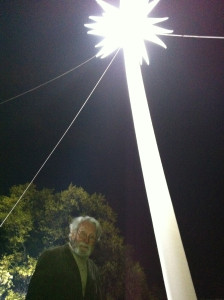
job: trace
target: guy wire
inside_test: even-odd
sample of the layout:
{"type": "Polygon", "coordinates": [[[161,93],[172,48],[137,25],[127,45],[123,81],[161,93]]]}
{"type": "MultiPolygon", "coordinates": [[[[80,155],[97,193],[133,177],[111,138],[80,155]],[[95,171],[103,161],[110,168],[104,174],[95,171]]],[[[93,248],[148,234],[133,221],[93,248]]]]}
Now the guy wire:
{"type": "Polygon", "coordinates": [[[5,222],[16,207],[22,199],[25,194],[38,175],[45,165],[52,155],[63,139],[75,121],[87,103],[93,93],[99,84],[109,68],[113,62],[118,53],[120,49],[118,49],[114,56],[99,79],[90,93],[79,110],[74,118],[70,124],[67,128],[64,133],[56,144],[53,149],[47,157],[46,159],[37,172],[26,188],[22,194],[16,202],[12,208],[6,216],[0,225],[1,228],[5,222]]]}
{"type": "Polygon", "coordinates": [[[24,92],[10,98],[2,101],[0,104],[1,105],[5,103],[9,102],[18,98],[24,95],[34,91],[54,81],[72,72],[82,66],[90,61],[97,56],[95,54],[94,56],[88,59],[82,63],[75,67],[65,72],[60,75],[49,80],[39,85],[24,92]]]}

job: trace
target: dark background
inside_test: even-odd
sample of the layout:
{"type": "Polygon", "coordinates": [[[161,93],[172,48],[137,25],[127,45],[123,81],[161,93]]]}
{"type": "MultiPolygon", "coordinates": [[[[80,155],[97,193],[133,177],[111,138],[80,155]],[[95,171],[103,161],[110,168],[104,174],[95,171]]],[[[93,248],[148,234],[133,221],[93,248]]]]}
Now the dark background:
{"type": "MultiPolygon", "coordinates": [[[[169,49],[165,50],[148,42],[147,47],[151,60],[150,66],[143,65],[142,70],[150,109],[165,173],[193,280],[198,297],[224,298],[223,226],[224,190],[223,180],[224,174],[224,40],[175,38],[176,37],[161,37],[169,49]]],[[[38,188],[47,187],[60,191],[67,188],[70,183],[83,187],[89,193],[97,192],[104,194],[118,216],[118,225],[127,243],[134,245],[136,256],[144,268],[150,285],[163,285],[162,275],[139,161],[128,96],[122,50],[120,52],[75,123],[35,181],[38,188]]],[[[10,1],[0,1],[1,26],[0,43],[1,50],[0,65],[0,96],[1,102],[53,78],[92,57],[96,52],[94,45],[100,40],[95,37],[87,35],[83,24],[89,22],[88,15],[100,15],[101,10],[93,0],[51,1],[43,0],[10,1]]],[[[0,194],[7,194],[11,185],[27,183],[31,180],[72,120],[112,58],[103,59],[95,59],[68,75],[36,91],[14,100],[0,105],[0,194]]],[[[224,1],[220,0],[162,0],[151,15],[159,17],[170,16],[162,26],[173,30],[177,34],[224,36],[224,1]]],[[[118,0],[109,2],[118,6],[118,0]]]]}

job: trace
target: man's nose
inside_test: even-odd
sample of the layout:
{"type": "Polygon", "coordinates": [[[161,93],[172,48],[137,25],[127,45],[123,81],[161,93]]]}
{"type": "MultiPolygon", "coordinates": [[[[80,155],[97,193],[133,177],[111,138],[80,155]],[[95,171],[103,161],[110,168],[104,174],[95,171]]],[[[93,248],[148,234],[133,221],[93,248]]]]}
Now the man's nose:
{"type": "Polygon", "coordinates": [[[89,243],[89,239],[88,236],[85,236],[84,239],[85,243],[89,243]]]}

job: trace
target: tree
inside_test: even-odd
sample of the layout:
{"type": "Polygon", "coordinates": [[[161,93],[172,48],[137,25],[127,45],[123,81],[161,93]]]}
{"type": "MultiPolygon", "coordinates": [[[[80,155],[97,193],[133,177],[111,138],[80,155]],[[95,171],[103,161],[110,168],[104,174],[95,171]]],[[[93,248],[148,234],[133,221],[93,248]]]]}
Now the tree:
{"type": "MultiPolygon", "coordinates": [[[[38,190],[33,184],[29,190],[5,223],[1,231],[3,245],[0,250],[2,261],[0,265],[0,270],[1,290],[3,299],[23,299],[27,288],[30,277],[34,269],[39,254],[45,249],[57,245],[64,244],[68,239],[68,225],[73,217],[81,215],[89,215],[94,217],[100,221],[103,229],[102,239],[95,249],[93,258],[100,268],[104,290],[107,299],[150,299],[143,297],[143,289],[145,295],[148,294],[145,276],[142,268],[138,263],[134,263],[129,252],[127,251],[122,238],[116,225],[116,215],[107,202],[103,195],[94,193],[90,195],[82,188],[70,184],[68,189],[55,194],[54,190],[46,189],[38,190]],[[139,298],[135,298],[138,286],[139,298]],[[128,294],[130,298],[124,297],[128,294]]],[[[24,190],[26,186],[20,185],[10,188],[10,196],[1,196],[0,213],[0,219],[4,218],[6,214],[24,190]]]]}
{"type": "Polygon", "coordinates": [[[31,258],[28,254],[25,258],[21,253],[16,252],[8,255],[4,255],[1,259],[0,266],[0,297],[4,298],[8,300],[12,299],[15,300],[15,299],[20,300],[24,299],[26,293],[26,289],[29,282],[30,278],[34,271],[37,260],[35,258],[31,258]]]}

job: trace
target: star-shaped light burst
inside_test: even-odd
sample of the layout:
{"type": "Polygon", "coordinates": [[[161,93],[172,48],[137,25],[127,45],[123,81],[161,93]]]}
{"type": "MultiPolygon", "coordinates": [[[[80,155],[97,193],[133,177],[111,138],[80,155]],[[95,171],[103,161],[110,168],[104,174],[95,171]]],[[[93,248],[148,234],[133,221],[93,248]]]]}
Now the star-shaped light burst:
{"type": "Polygon", "coordinates": [[[159,0],[148,2],[148,0],[140,0],[136,1],[130,0],[129,1],[121,0],[120,8],[115,7],[101,0],[95,0],[102,8],[105,12],[100,16],[90,16],[89,18],[96,22],[91,24],[85,24],[86,27],[92,29],[87,33],[103,37],[102,41],[96,45],[96,47],[102,47],[96,56],[104,58],[116,50],[116,49],[128,47],[134,54],[136,59],[142,64],[142,58],[149,64],[149,59],[145,45],[145,40],[150,41],[165,48],[167,47],[162,40],[157,36],[163,34],[172,33],[172,30],[165,29],[155,25],[168,19],[167,17],[163,18],[147,18],[148,15],[154,8],[158,4],[159,0]]]}

